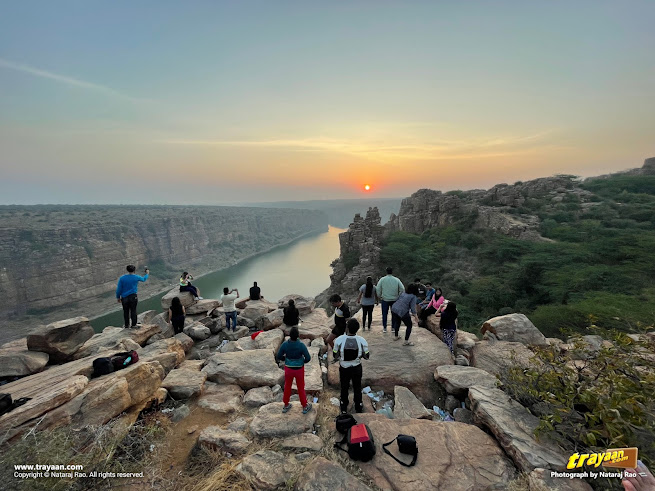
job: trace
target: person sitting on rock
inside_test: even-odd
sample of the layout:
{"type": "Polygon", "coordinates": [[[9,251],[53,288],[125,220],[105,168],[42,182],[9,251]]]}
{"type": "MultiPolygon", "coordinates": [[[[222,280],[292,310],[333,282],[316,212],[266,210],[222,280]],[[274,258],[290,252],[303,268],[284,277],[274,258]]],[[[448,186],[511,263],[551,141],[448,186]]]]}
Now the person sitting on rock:
{"type": "Polygon", "coordinates": [[[236,299],[239,298],[239,292],[236,288],[230,291],[228,287],[224,287],[221,297],[222,306],[225,313],[226,323],[226,331],[230,331],[230,326],[232,323],[232,329],[233,333],[236,329],[237,323],[237,312],[235,304],[236,299]],[[236,291],[236,295],[232,294],[236,291]]]}
{"type": "Polygon", "coordinates": [[[437,287],[434,291],[430,301],[427,305],[427,307],[421,310],[419,314],[420,324],[421,325],[425,326],[425,322],[429,316],[435,314],[440,313],[444,300],[443,294],[441,288],[437,287]]]}
{"type": "Polygon", "coordinates": [[[135,274],[136,268],[134,265],[128,265],[126,269],[128,273],[121,276],[118,281],[116,292],[117,301],[122,304],[124,316],[124,327],[129,328],[131,319],[131,327],[134,328],[138,326],[137,313],[137,309],[138,299],[137,294],[139,282],[145,282],[149,276],[149,269],[145,268],[145,276],[140,276],[135,274]]]}
{"type": "Polygon", "coordinates": [[[360,326],[357,319],[350,319],[347,324],[347,333],[337,338],[335,342],[333,350],[334,356],[340,360],[340,365],[339,369],[341,390],[340,401],[341,412],[346,414],[349,402],[349,389],[351,381],[353,387],[355,411],[360,414],[363,410],[361,383],[362,375],[362,371],[361,358],[368,359],[370,355],[367,341],[362,337],[357,335],[360,326]]]}
{"type": "Polygon", "coordinates": [[[363,313],[362,322],[363,326],[363,330],[366,330],[366,321],[368,316],[368,329],[370,332],[372,321],[372,314],[374,306],[378,304],[377,292],[373,283],[372,277],[368,276],[365,283],[359,289],[359,294],[356,302],[361,304],[363,313]]]}
{"type": "Polygon", "coordinates": [[[412,329],[412,321],[410,315],[411,314],[418,326],[418,319],[416,316],[416,301],[417,285],[413,283],[407,286],[407,291],[401,294],[398,299],[391,308],[392,316],[392,328],[395,335],[394,340],[396,341],[400,339],[399,332],[401,322],[406,325],[406,329],[404,346],[412,346],[415,344],[409,341],[412,329]]]}
{"type": "Polygon", "coordinates": [[[195,300],[200,300],[204,299],[200,296],[200,293],[197,287],[191,284],[190,280],[193,280],[193,277],[187,272],[183,272],[180,278],[180,285],[179,289],[181,293],[182,292],[188,291],[194,296],[195,300]]]}
{"type": "Polygon", "coordinates": [[[258,300],[262,300],[264,298],[261,294],[261,290],[256,281],[255,281],[249,291],[249,299],[254,301],[258,300]]]}
{"type": "Polygon", "coordinates": [[[339,294],[333,294],[329,300],[334,310],[334,319],[335,325],[331,332],[326,339],[326,343],[330,348],[334,348],[334,340],[345,333],[347,321],[351,314],[348,306],[341,298],[339,294]]]}
{"type": "Polygon", "coordinates": [[[283,322],[286,326],[291,327],[296,327],[300,324],[299,311],[295,306],[295,303],[293,299],[290,299],[287,307],[284,307],[283,312],[283,322]]]}
{"type": "Polygon", "coordinates": [[[416,292],[417,300],[417,304],[418,304],[423,301],[426,297],[427,289],[426,285],[422,284],[420,278],[416,278],[415,280],[414,278],[414,284],[416,285],[417,289],[417,294],[416,292]]]}
{"type": "Polygon", "coordinates": [[[435,292],[435,290],[432,286],[430,282],[426,282],[425,284],[426,292],[425,299],[421,301],[418,305],[419,312],[420,311],[421,311],[428,306],[435,292]]]}
{"type": "Polygon", "coordinates": [[[445,301],[445,305],[446,305],[441,314],[440,323],[440,327],[443,341],[448,347],[453,355],[455,355],[454,346],[454,342],[456,334],[456,320],[458,316],[458,313],[455,302],[445,301]]]}
{"type": "Polygon", "coordinates": [[[176,334],[183,332],[184,325],[185,321],[185,309],[181,302],[179,297],[176,296],[172,299],[171,306],[169,309],[169,322],[172,326],[175,333],[176,334]]]}
{"type": "Polygon", "coordinates": [[[291,327],[289,339],[282,344],[279,349],[276,358],[276,362],[284,361],[285,365],[284,370],[284,385],[283,400],[284,406],[281,412],[286,413],[292,408],[290,401],[293,381],[295,380],[299,398],[303,408],[303,414],[308,413],[312,409],[312,404],[307,402],[304,377],[304,365],[310,361],[311,357],[306,345],[299,338],[299,332],[297,327],[291,327]]]}

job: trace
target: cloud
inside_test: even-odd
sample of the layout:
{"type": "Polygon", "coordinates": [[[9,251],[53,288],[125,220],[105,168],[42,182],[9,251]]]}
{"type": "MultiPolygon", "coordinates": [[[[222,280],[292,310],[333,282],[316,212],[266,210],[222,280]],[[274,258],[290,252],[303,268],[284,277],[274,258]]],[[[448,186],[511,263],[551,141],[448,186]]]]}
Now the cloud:
{"type": "Polygon", "coordinates": [[[62,75],[15,62],[0,58],[0,67],[29,74],[38,77],[52,80],[67,85],[97,92],[117,98],[134,102],[153,102],[146,99],[138,98],[127,95],[106,86],[62,75]]]}

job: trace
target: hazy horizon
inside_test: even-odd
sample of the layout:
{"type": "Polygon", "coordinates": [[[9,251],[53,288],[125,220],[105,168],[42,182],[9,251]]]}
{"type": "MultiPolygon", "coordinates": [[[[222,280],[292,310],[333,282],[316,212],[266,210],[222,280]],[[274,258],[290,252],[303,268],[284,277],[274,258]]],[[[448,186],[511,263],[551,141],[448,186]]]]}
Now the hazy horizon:
{"type": "Polygon", "coordinates": [[[128,2],[92,3],[72,1],[6,4],[0,22],[0,204],[134,204],[225,205],[262,202],[405,197],[422,188],[441,190],[484,188],[563,173],[587,177],[641,166],[644,160],[655,155],[655,53],[655,2],[583,0],[573,3],[503,1],[310,3],[293,1],[221,3],[128,2]]]}

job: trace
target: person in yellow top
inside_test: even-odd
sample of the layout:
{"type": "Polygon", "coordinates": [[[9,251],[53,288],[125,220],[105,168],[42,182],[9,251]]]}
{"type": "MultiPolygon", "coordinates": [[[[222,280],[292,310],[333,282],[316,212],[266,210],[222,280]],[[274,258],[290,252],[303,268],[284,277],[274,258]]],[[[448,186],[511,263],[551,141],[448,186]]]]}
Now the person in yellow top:
{"type": "Polygon", "coordinates": [[[196,300],[201,300],[203,299],[200,295],[198,288],[191,284],[190,280],[194,278],[187,272],[183,272],[180,278],[180,286],[179,291],[182,292],[186,291],[191,292],[195,299],[196,300]]]}

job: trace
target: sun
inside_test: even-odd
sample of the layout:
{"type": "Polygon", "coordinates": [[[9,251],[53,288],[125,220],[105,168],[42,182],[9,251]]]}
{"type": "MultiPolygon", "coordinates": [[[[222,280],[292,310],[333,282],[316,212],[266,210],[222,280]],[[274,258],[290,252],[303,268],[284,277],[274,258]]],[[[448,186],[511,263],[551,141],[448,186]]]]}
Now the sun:
{"type": "Polygon", "coordinates": [[[368,191],[371,189],[371,186],[367,184],[364,187],[365,190],[368,191]]]}

